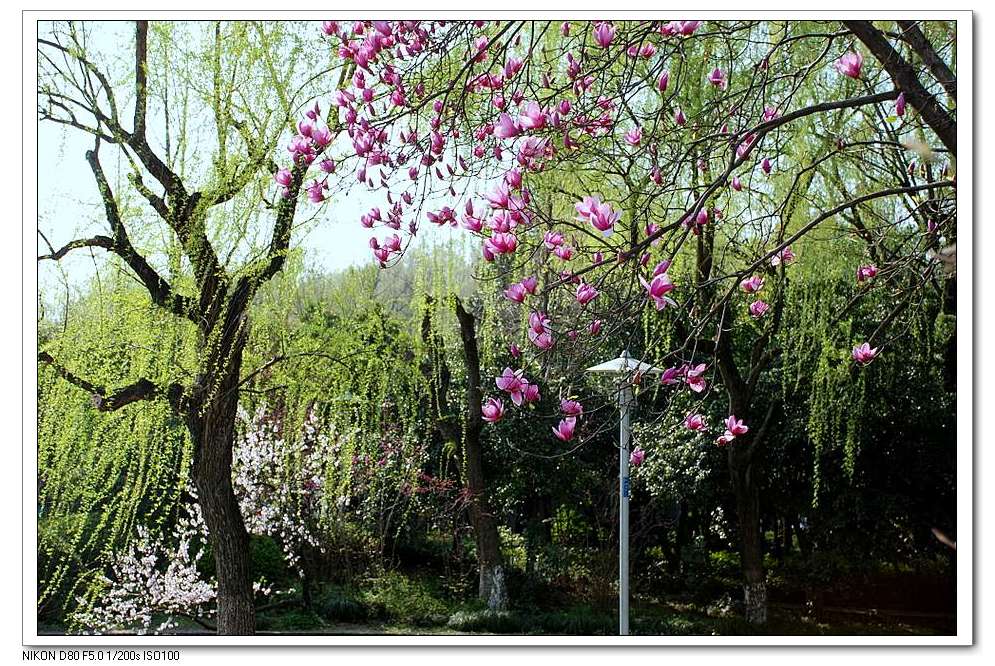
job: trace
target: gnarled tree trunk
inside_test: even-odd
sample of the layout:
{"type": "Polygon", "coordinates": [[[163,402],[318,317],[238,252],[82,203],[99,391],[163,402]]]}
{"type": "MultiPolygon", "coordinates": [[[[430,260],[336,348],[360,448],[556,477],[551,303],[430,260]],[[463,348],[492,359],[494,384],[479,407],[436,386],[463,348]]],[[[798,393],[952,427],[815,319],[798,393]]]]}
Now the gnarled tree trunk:
{"type": "Polygon", "coordinates": [[[217,586],[217,628],[220,635],[252,635],[255,630],[255,617],[249,539],[232,484],[232,460],[238,402],[238,385],[244,340],[243,332],[227,364],[225,376],[214,386],[207,389],[202,401],[194,400],[185,418],[194,443],[194,455],[192,473],[216,566],[217,586]]]}
{"type": "Polygon", "coordinates": [[[248,305],[253,291],[251,283],[241,280],[224,295],[224,307],[209,310],[218,314],[203,323],[200,333],[205,345],[209,345],[200,375],[191,392],[185,416],[194,445],[192,473],[216,565],[217,591],[218,633],[222,635],[252,635],[256,628],[249,537],[233,487],[232,476],[233,449],[237,416],[243,351],[248,339],[248,305]]]}

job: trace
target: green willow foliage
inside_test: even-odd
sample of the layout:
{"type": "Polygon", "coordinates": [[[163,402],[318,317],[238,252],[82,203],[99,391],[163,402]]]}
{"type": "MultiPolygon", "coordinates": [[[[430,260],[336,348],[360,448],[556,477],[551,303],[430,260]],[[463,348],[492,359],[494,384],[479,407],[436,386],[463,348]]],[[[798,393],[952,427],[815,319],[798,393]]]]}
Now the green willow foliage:
{"type": "MultiPolygon", "coordinates": [[[[171,415],[167,404],[157,402],[109,413],[95,410],[88,395],[60,377],[47,364],[39,367],[38,455],[39,479],[39,608],[57,611],[86,585],[99,566],[99,562],[126,543],[138,523],[154,530],[168,528],[185,482],[191,450],[184,425],[171,415]]],[[[151,306],[146,295],[125,278],[113,277],[84,297],[58,332],[50,332],[46,347],[61,358],[70,359],[69,370],[110,387],[143,376],[166,382],[181,378],[194,364],[194,335],[190,326],[151,306]]]]}

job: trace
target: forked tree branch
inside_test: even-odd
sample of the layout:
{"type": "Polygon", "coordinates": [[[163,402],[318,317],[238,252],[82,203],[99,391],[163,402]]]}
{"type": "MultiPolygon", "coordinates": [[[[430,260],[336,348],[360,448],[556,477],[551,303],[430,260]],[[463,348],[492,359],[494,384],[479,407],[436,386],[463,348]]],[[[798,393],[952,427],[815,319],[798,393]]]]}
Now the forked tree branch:
{"type": "Polygon", "coordinates": [[[111,390],[78,376],[56,361],[48,352],[42,351],[38,353],[38,361],[48,364],[65,380],[91,394],[94,406],[98,411],[111,412],[138,401],[166,398],[175,409],[179,409],[183,392],[182,386],[175,383],[164,388],[157,385],[146,378],[141,378],[130,384],[111,390]]]}

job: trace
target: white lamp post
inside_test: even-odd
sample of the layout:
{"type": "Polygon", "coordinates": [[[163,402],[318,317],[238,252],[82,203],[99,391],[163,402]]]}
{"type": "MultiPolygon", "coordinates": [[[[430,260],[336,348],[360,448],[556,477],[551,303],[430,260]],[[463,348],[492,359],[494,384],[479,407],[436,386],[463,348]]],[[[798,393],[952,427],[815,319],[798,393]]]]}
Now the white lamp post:
{"type": "Polygon", "coordinates": [[[610,374],[625,378],[620,387],[618,398],[620,414],[619,445],[619,635],[629,635],[629,499],[630,493],[629,472],[630,412],[634,399],[631,382],[627,376],[635,374],[650,375],[660,373],[660,369],[630,357],[626,349],[618,358],[588,368],[587,372],[603,374],[610,374]]]}

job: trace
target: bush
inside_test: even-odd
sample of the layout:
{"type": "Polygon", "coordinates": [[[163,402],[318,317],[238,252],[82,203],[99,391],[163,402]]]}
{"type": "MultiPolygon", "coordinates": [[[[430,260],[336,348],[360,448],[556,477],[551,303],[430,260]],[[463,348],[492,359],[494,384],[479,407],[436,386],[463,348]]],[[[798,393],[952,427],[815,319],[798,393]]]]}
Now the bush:
{"type": "Polygon", "coordinates": [[[527,633],[536,633],[558,635],[610,635],[617,632],[618,621],[616,617],[603,613],[598,612],[586,607],[580,607],[558,612],[545,613],[534,616],[533,625],[527,633]]]}
{"type": "Polygon", "coordinates": [[[344,590],[333,589],[322,594],[315,604],[316,610],[326,620],[331,622],[358,623],[366,621],[374,614],[361,600],[344,590]]]}
{"type": "Polygon", "coordinates": [[[460,611],[454,614],[449,618],[447,626],[454,630],[464,632],[477,632],[501,634],[516,634],[525,633],[528,627],[523,617],[512,611],[503,611],[481,610],[479,611],[460,611]]]}
{"type": "MultiPolygon", "coordinates": [[[[253,580],[263,579],[268,583],[286,583],[292,579],[296,581],[296,576],[292,576],[284,554],[278,543],[271,537],[263,535],[250,535],[250,553],[251,569],[253,580]]],[[[208,543],[205,547],[204,555],[198,562],[198,569],[205,578],[214,578],[216,574],[216,565],[211,547],[208,543]]]]}
{"type": "Polygon", "coordinates": [[[292,576],[286,560],[285,555],[278,543],[272,538],[268,536],[250,535],[250,553],[253,579],[257,580],[261,578],[269,582],[282,582],[287,580],[292,576]]]}
{"type": "Polygon", "coordinates": [[[413,580],[398,572],[389,572],[382,576],[371,580],[368,589],[363,592],[362,600],[368,608],[375,609],[377,615],[389,620],[421,626],[428,626],[446,623],[450,609],[444,601],[438,598],[425,582],[418,580],[413,580]]]}

